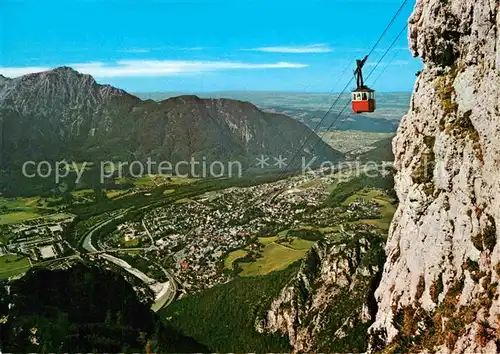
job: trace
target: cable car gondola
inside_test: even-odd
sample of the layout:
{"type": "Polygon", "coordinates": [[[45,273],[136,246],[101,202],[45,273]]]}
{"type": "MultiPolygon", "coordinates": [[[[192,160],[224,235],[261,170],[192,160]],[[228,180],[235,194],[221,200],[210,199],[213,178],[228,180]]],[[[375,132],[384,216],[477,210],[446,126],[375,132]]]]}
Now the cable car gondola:
{"type": "Polygon", "coordinates": [[[356,70],[354,72],[355,78],[356,76],[357,87],[352,93],[352,109],[355,114],[364,113],[370,113],[375,111],[376,107],[375,95],[375,91],[364,85],[364,81],[362,71],[362,69],[368,57],[369,56],[365,56],[365,58],[361,60],[356,60],[357,66],[356,70]]]}

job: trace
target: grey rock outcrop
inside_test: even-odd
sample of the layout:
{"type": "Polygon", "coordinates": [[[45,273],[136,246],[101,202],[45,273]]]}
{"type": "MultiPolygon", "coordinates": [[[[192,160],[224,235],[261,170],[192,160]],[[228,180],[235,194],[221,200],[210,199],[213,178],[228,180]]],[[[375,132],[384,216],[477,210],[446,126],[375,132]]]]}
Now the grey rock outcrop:
{"type": "Polygon", "coordinates": [[[500,305],[498,284],[500,280],[500,151],[500,15],[498,0],[418,0],[410,20],[409,34],[412,52],[423,60],[424,68],[416,82],[409,112],[403,119],[393,143],[396,171],[395,183],[400,204],[393,221],[386,250],[387,258],[381,282],[376,293],[378,310],[375,323],[371,327],[372,351],[386,347],[396,351],[423,351],[492,353],[500,349],[500,305]]]}
{"type": "Polygon", "coordinates": [[[259,333],[281,333],[288,337],[294,352],[349,352],[366,350],[366,331],[373,321],[374,311],[374,302],[373,293],[381,272],[384,260],[383,249],[379,236],[369,235],[360,235],[337,241],[320,241],[312,248],[297,275],[281,292],[279,296],[274,300],[266,314],[261,318],[257,318],[255,326],[259,333]]]}

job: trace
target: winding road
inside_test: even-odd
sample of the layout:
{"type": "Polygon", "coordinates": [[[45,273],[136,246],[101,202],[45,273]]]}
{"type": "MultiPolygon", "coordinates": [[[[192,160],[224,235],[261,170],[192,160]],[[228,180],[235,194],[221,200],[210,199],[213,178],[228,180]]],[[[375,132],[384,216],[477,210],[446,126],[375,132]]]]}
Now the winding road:
{"type": "MultiPolygon", "coordinates": [[[[107,220],[102,222],[95,226],[88,232],[83,241],[83,247],[89,254],[96,254],[100,257],[119,266],[128,272],[135,276],[148,285],[155,295],[155,300],[151,308],[155,312],[171,303],[177,292],[177,286],[175,281],[169,272],[162,267],[161,268],[169,280],[163,283],[151,278],[144,273],[123,260],[107,253],[121,250],[122,249],[110,250],[98,250],[92,243],[92,238],[96,231],[112,222],[121,218],[125,215],[127,211],[122,213],[107,220]]],[[[148,249],[150,250],[154,249],[154,241],[149,231],[146,227],[143,220],[142,223],[143,226],[151,240],[152,244],[148,249]]]]}

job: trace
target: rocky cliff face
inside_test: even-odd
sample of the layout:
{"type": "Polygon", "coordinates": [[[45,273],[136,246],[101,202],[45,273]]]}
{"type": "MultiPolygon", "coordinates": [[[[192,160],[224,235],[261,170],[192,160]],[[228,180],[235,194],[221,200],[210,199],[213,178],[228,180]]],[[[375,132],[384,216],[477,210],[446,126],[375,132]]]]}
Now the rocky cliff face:
{"type": "Polygon", "coordinates": [[[359,235],[335,241],[319,241],[310,251],[295,279],[282,290],[279,296],[273,301],[269,310],[264,317],[256,319],[256,330],[261,333],[284,333],[289,339],[294,352],[361,352],[366,350],[366,343],[364,339],[375,314],[373,291],[378,282],[384,260],[383,250],[379,236],[360,233],[359,235]]]}
{"type": "Polygon", "coordinates": [[[498,0],[418,0],[410,21],[410,39],[412,52],[423,59],[425,65],[416,82],[409,112],[404,118],[393,143],[397,173],[395,180],[400,204],[392,225],[386,251],[388,258],[376,296],[378,304],[376,320],[371,329],[371,350],[384,348],[400,352],[430,350],[461,353],[480,352],[491,353],[500,351],[500,242],[500,133],[500,13],[498,0]]]}

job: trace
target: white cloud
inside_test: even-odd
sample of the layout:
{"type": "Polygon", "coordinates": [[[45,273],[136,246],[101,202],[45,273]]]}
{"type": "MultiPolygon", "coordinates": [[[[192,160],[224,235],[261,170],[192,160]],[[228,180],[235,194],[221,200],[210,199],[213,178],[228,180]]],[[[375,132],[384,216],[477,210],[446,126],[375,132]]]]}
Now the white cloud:
{"type": "Polygon", "coordinates": [[[48,67],[32,66],[28,67],[0,67],[0,74],[4,76],[12,78],[24,75],[31,73],[40,72],[50,70],[50,68],[48,67]]]}
{"type": "Polygon", "coordinates": [[[262,47],[247,49],[243,50],[254,51],[266,52],[275,53],[293,53],[297,54],[308,53],[328,53],[333,51],[333,49],[327,45],[322,43],[318,44],[315,44],[303,46],[280,46],[262,47]]]}
{"type": "MultiPolygon", "coordinates": [[[[270,69],[284,69],[288,68],[295,69],[309,67],[306,64],[286,62],[266,63],[253,63],[222,61],[189,61],[167,60],[121,60],[111,64],[100,62],[78,63],[66,65],[82,73],[89,74],[96,77],[142,77],[169,76],[183,74],[193,74],[210,71],[231,70],[270,69]]],[[[0,67],[0,73],[8,77],[15,77],[30,73],[50,70],[52,68],[46,67],[0,67]]]]}

